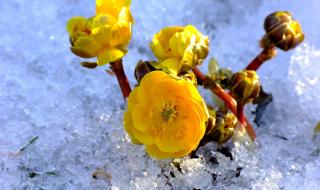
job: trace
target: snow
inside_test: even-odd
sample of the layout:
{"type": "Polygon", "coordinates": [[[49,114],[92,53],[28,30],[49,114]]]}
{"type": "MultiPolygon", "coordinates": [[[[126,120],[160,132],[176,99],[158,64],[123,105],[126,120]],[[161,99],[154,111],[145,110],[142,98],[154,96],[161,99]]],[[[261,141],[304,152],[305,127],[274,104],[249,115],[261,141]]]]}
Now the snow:
{"type": "MultiPolygon", "coordinates": [[[[272,92],[274,100],[267,108],[263,118],[263,125],[255,127],[258,137],[258,147],[253,151],[237,144],[228,143],[232,159],[227,153],[227,149],[211,143],[199,149],[199,158],[186,157],[181,159],[158,161],[152,159],[144,153],[143,147],[131,144],[124,132],[122,125],[122,117],[125,106],[116,79],[105,72],[106,67],[90,70],[83,68],[78,64],[81,60],[69,51],[68,35],[65,29],[67,20],[72,16],[80,15],[88,17],[94,13],[94,1],[77,0],[51,1],[27,0],[0,1],[1,16],[0,21],[0,151],[0,189],[193,189],[284,189],[309,190],[318,189],[320,185],[320,136],[313,137],[313,129],[320,120],[320,38],[319,34],[320,22],[317,18],[320,2],[316,0],[305,1],[247,0],[240,3],[235,1],[204,0],[190,1],[166,0],[132,1],[132,10],[135,20],[132,42],[128,54],[124,59],[125,69],[133,86],[135,84],[133,75],[134,65],[141,59],[149,60],[154,58],[148,46],[153,35],[165,26],[193,24],[210,37],[211,45],[210,57],[215,57],[223,67],[229,67],[235,71],[243,68],[260,50],[257,43],[263,34],[262,24],[265,16],[276,10],[289,10],[300,21],[306,36],[305,42],[297,48],[286,53],[279,50],[277,57],[263,65],[259,71],[261,81],[267,92],[272,92]],[[102,171],[96,178],[92,176],[96,171],[102,171]],[[27,145],[34,137],[39,137],[32,144],[27,145]]],[[[253,107],[247,107],[248,115],[253,107]]],[[[201,69],[206,70],[206,64],[201,69]]]]}

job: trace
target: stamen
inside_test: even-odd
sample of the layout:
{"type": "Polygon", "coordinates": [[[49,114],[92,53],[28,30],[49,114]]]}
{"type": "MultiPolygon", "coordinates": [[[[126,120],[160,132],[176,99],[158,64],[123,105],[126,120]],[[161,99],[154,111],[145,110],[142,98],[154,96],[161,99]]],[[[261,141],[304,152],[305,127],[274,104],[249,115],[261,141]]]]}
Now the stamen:
{"type": "Polygon", "coordinates": [[[163,119],[166,121],[171,121],[175,118],[177,113],[175,109],[175,105],[167,105],[169,104],[165,105],[163,109],[162,110],[161,114],[163,119]]]}

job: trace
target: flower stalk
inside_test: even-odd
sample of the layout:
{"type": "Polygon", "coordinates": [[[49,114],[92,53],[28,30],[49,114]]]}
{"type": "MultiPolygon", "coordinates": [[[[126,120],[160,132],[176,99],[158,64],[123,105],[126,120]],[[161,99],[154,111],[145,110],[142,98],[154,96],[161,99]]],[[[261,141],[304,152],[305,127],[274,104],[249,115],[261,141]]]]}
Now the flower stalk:
{"type": "Polygon", "coordinates": [[[287,51],[293,49],[297,46],[304,41],[304,35],[300,23],[294,19],[290,13],[286,11],[279,11],[272,13],[265,18],[264,24],[264,28],[266,33],[260,41],[260,45],[264,50],[256,57],[252,60],[246,68],[246,70],[256,70],[266,61],[270,59],[276,55],[276,51],[275,47],[276,47],[284,51],[287,51]]]}
{"type": "Polygon", "coordinates": [[[262,64],[266,61],[271,59],[272,58],[276,55],[276,51],[275,46],[273,46],[273,45],[263,49],[264,50],[259,53],[248,65],[245,69],[246,70],[252,70],[257,71],[262,64]]]}
{"type": "MultiPolygon", "coordinates": [[[[248,134],[251,138],[253,140],[255,140],[256,136],[255,132],[251,125],[246,118],[243,113],[243,105],[242,108],[242,112],[240,115],[242,118],[239,117],[237,112],[237,103],[233,97],[231,96],[226,92],[218,85],[214,82],[211,82],[208,87],[212,92],[216,94],[219,98],[223,100],[225,104],[237,117],[241,125],[244,126],[248,134]]],[[[203,84],[207,79],[207,77],[196,67],[192,69],[194,70],[193,71],[196,76],[198,80],[199,84],[203,84]]]]}
{"type": "Polygon", "coordinates": [[[240,124],[241,123],[247,122],[245,120],[244,109],[244,105],[240,103],[238,103],[237,106],[237,116],[239,120],[240,124]]]}
{"type": "Polygon", "coordinates": [[[131,91],[131,88],[125,73],[123,68],[122,59],[120,59],[120,60],[112,62],[110,62],[110,66],[111,70],[115,73],[116,77],[117,77],[118,83],[122,92],[125,102],[127,97],[128,98],[131,91]]]}

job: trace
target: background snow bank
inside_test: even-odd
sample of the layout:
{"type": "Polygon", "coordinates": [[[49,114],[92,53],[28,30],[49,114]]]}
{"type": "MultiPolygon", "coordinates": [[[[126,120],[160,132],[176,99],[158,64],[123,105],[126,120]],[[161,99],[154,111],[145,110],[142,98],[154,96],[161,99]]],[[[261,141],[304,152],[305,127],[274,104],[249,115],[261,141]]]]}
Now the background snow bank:
{"type": "Polygon", "coordinates": [[[319,138],[312,141],[312,129],[320,119],[320,43],[318,13],[320,9],[320,2],[316,0],[302,1],[284,0],[280,2],[275,0],[261,1],[249,0],[240,2],[229,0],[224,1],[216,0],[164,0],[132,1],[132,10],[135,20],[133,39],[128,54],[124,60],[127,74],[134,85],[133,71],[135,63],[140,59],[154,59],[148,46],[153,35],[164,26],[194,24],[204,33],[209,35],[211,43],[211,56],[215,56],[223,67],[230,67],[235,71],[241,69],[260,51],[257,42],[263,34],[262,23],[266,15],[277,10],[287,10],[292,12],[295,18],[301,22],[306,36],[304,44],[292,51],[285,53],[279,51],[278,56],[262,67],[259,72],[265,90],[274,94],[274,100],[268,107],[261,126],[257,128],[259,146],[255,152],[249,152],[241,146],[233,146],[229,152],[211,144],[199,150],[199,159],[186,158],[175,161],[174,166],[168,161],[154,161],[145,154],[142,147],[130,144],[122,128],[122,115],[125,107],[115,78],[105,74],[104,68],[89,70],[79,67],[80,60],[68,51],[69,43],[65,28],[67,20],[74,15],[91,16],[94,12],[94,1],[76,0],[50,1],[28,0],[0,1],[1,16],[0,21],[0,167],[0,189],[193,189],[317,189],[320,185],[320,177],[319,138]],[[99,175],[97,180],[91,176],[99,168],[110,175],[99,175]],[[39,138],[19,154],[19,150],[35,137],[39,138]]]}

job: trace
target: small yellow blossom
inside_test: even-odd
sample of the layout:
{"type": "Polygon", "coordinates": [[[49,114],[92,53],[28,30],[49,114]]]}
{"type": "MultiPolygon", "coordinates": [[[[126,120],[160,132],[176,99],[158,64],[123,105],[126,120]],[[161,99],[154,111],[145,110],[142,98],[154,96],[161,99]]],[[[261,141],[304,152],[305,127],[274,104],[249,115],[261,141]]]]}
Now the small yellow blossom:
{"type": "Polygon", "coordinates": [[[196,87],[190,82],[167,74],[161,71],[153,71],[144,76],[139,86],[132,91],[128,99],[128,108],[124,115],[124,127],[134,143],[141,143],[145,145],[146,152],[153,157],[158,159],[182,157],[188,154],[197,147],[205,132],[206,124],[205,124],[208,119],[208,112],[205,104],[196,87]]]}
{"type": "Polygon", "coordinates": [[[172,74],[177,75],[182,71],[186,71],[193,68],[197,65],[202,63],[203,59],[205,59],[208,53],[209,49],[209,42],[208,37],[199,32],[193,25],[188,25],[184,27],[177,26],[169,27],[163,29],[158,33],[154,36],[150,46],[154,54],[158,58],[159,62],[153,65],[157,69],[161,69],[166,72],[172,74]]]}
{"type": "Polygon", "coordinates": [[[125,0],[97,0],[96,5],[97,5],[96,16],[92,17],[88,19],[83,17],[74,17],[69,20],[67,26],[67,31],[69,32],[71,45],[71,51],[75,54],[83,58],[90,58],[97,57],[97,63],[99,66],[121,59],[127,52],[126,48],[131,38],[131,31],[133,20],[129,7],[131,1],[125,0]]]}

